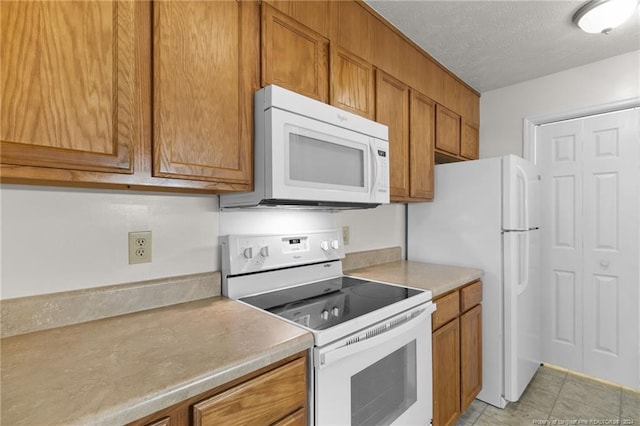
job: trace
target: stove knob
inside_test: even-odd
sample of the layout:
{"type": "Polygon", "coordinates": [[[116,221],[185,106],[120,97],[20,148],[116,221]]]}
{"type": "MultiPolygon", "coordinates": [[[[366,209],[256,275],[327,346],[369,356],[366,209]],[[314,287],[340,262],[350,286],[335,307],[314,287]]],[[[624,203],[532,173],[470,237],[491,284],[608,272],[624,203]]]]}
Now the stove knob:
{"type": "Polygon", "coordinates": [[[340,311],[338,307],[333,307],[331,310],[331,315],[334,317],[339,317],[340,311]]]}
{"type": "Polygon", "coordinates": [[[325,309],[320,313],[320,317],[324,320],[328,320],[329,316],[329,311],[325,309]]]}
{"type": "Polygon", "coordinates": [[[338,240],[332,240],[331,242],[331,246],[333,249],[337,249],[339,248],[339,244],[338,240]]]}
{"type": "Polygon", "coordinates": [[[268,257],[269,255],[269,246],[263,246],[260,250],[260,255],[263,257],[268,257]]]}
{"type": "Polygon", "coordinates": [[[320,245],[321,249],[324,251],[330,250],[329,249],[329,242],[327,241],[322,241],[320,245]]]}
{"type": "Polygon", "coordinates": [[[253,248],[251,247],[247,247],[249,248],[245,248],[243,252],[243,255],[245,259],[252,259],[253,257],[253,248]]]}

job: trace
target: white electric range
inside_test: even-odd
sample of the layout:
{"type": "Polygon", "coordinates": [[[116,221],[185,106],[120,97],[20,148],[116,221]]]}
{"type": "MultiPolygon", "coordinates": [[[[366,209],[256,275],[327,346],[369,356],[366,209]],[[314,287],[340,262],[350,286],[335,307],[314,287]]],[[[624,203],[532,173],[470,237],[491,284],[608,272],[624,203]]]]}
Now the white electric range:
{"type": "Polygon", "coordinates": [[[311,351],[310,390],[310,425],[428,425],[432,419],[431,340],[431,314],[435,309],[429,291],[351,277],[343,274],[341,259],[345,256],[339,231],[330,230],[281,235],[230,235],[221,237],[223,294],[304,328],[313,334],[315,345],[311,351]]]}

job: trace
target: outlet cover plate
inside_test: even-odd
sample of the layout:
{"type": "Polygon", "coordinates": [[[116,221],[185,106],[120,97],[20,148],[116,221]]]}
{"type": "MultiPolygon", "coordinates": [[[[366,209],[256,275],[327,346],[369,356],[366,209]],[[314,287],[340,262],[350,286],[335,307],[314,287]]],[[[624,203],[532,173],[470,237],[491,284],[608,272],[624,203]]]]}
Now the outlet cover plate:
{"type": "Polygon", "coordinates": [[[350,227],[348,226],[342,226],[342,231],[343,243],[345,246],[350,244],[350,227]]]}
{"type": "Polygon", "coordinates": [[[152,261],[152,242],[151,231],[141,231],[139,232],[129,232],[128,236],[129,258],[129,264],[148,263],[152,261]]]}

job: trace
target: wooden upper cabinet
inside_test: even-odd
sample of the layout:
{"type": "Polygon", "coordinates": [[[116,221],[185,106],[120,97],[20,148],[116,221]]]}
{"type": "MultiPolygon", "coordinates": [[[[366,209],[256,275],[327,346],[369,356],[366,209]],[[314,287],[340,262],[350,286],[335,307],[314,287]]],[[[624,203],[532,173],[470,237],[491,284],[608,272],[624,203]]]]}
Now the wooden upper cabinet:
{"type": "Polygon", "coordinates": [[[404,67],[406,59],[404,55],[407,42],[388,25],[379,20],[375,20],[374,27],[374,45],[373,64],[378,68],[404,81],[409,81],[402,76],[407,72],[404,67]]]}
{"type": "Polygon", "coordinates": [[[330,18],[333,28],[333,33],[331,37],[332,43],[336,43],[341,47],[358,56],[369,63],[373,63],[375,17],[363,6],[361,2],[353,1],[331,1],[330,18]]]}
{"type": "Polygon", "coordinates": [[[463,119],[461,126],[460,155],[467,159],[478,159],[479,155],[479,131],[478,127],[465,119],[463,119]]]}
{"type": "Polygon", "coordinates": [[[154,82],[154,111],[153,168],[155,176],[252,184],[253,93],[258,88],[258,57],[259,10],[256,2],[208,2],[186,1],[182,2],[158,2],[154,4],[154,61],[153,66],[154,82]]]}
{"type": "Polygon", "coordinates": [[[459,114],[462,113],[463,90],[466,90],[460,82],[447,72],[444,72],[443,77],[443,105],[459,114]]]}
{"type": "Polygon", "coordinates": [[[414,90],[411,90],[410,117],[410,153],[409,157],[410,161],[410,196],[413,198],[418,198],[426,200],[432,200],[434,195],[434,155],[436,104],[434,101],[414,90]]]}
{"type": "Polygon", "coordinates": [[[321,34],[326,37],[330,37],[331,27],[331,22],[329,18],[332,0],[263,0],[263,2],[272,6],[276,9],[284,13],[309,28],[321,34]]]}
{"type": "Polygon", "coordinates": [[[460,114],[469,122],[474,125],[479,126],[479,96],[464,86],[462,89],[461,104],[461,109],[460,114]]]}
{"type": "Polygon", "coordinates": [[[390,163],[389,167],[390,181],[390,192],[391,198],[398,197],[409,197],[409,87],[405,84],[380,70],[376,70],[376,121],[389,126],[389,149],[390,163]]]}
{"type": "MultiPolygon", "coordinates": [[[[0,98],[0,158],[3,165],[28,166],[83,171],[98,171],[129,174],[133,172],[133,139],[141,137],[134,120],[135,76],[135,30],[137,25],[134,2],[121,1],[45,2],[1,1],[0,6],[0,98]]],[[[3,169],[3,176],[10,175],[10,170],[3,169]]]]}
{"type": "Polygon", "coordinates": [[[373,66],[368,62],[341,48],[334,45],[331,48],[331,68],[330,72],[331,104],[338,107],[352,112],[373,120],[375,117],[375,111],[374,107],[375,101],[374,93],[375,87],[375,75],[373,66]]]}
{"type": "Polygon", "coordinates": [[[326,103],[329,99],[328,85],[329,63],[329,42],[327,38],[280,11],[263,2],[262,7],[262,61],[262,85],[275,84],[326,103]]]}
{"type": "Polygon", "coordinates": [[[440,150],[453,155],[459,155],[460,143],[460,116],[442,105],[438,104],[436,108],[436,140],[435,145],[436,149],[440,150]]]}

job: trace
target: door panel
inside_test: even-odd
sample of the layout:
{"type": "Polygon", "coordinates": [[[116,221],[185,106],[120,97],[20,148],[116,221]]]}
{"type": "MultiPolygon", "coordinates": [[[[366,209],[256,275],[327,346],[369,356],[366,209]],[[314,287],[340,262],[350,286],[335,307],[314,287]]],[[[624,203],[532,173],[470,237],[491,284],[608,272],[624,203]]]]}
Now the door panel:
{"type": "Polygon", "coordinates": [[[407,197],[409,192],[409,105],[410,91],[408,85],[377,69],[376,74],[376,121],[389,126],[390,186],[390,197],[407,197]]]}
{"type": "Polygon", "coordinates": [[[372,65],[347,51],[339,47],[331,46],[331,70],[330,74],[331,82],[330,86],[331,96],[331,104],[338,107],[352,112],[373,120],[375,118],[374,103],[374,93],[375,83],[374,70],[372,65]]]}
{"type": "Polygon", "coordinates": [[[584,315],[584,372],[632,387],[639,387],[638,372],[638,285],[639,279],[638,200],[640,176],[640,110],[636,109],[597,116],[584,121],[583,136],[584,167],[583,171],[584,185],[584,300],[585,312],[592,311],[593,315],[584,315]]]}
{"type": "Polygon", "coordinates": [[[0,38],[2,42],[0,61],[0,92],[2,96],[0,112],[0,148],[2,164],[85,171],[94,171],[133,174],[133,145],[140,132],[134,119],[136,100],[135,78],[136,68],[135,34],[137,25],[134,2],[121,1],[87,1],[83,2],[2,2],[0,9],[0,38]]]}
{"type": "Polygon", "coordinates": [[[640,160],[640,109],[635,109],[593,116],[539,127],[536,139],[537,161],[543,175],[543,193],[548,194],[542,218],[543,252],[542,259],[545,297],[552,304],[543,308],[545,322],[544,361],[632,387],[640,387],[638,356],[639,327],[640,237],[639,210],[640,160]]]}
{"type": "Polygon", "coordinates": [[[410,179],[410,196],[414,198],[422,198],[428,200],[432,200],[434,196],[434,153],[435,131],[435,113],[436,105],[434,101],[412,89],[410,99],[410,114],[409,157],[410,167],[409,171],[410,179]]]}
{"type": "Polygon", "coordinates": [[[283,13],[264,3],[262,7],[261,47],[262,59],[262,86],[275,84],[326,103],[328,99],[329,69],[329,40],[323,36],[283,13]]]}
{"type": "Polygon", "coordinates": [[[546,201],[542,202],[541,223],[541,244],[544,249],[541,256],[542,298],[548,302],[543,305],[543,361],[578,371],[582,369],[582,226],[581,214],[582,196],[582,179],[581,170],[582,154],[579,148],[581,133],[581,123],[574,121],[569,121],[547,126],[540,126],[537,138],[537,164],[542,177],[541,193],[546,195],[546,201]]]}
{"type": "Polygon", "coordinates": [[[259,28],[257,3],[251,2],[186,2],[159,2],[154,5],[154,130],[153,134],[154,176],[250,184],[252,175],[251,161],[252,157],[253,114],[252,99],[258,84],[258,44],[255,40],[259,28]]]}

